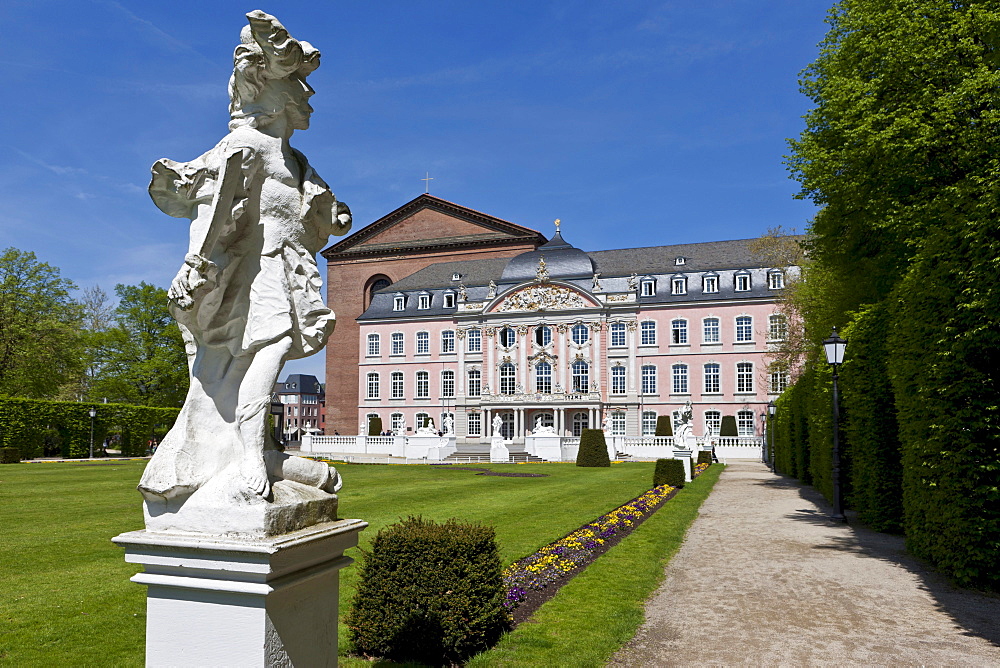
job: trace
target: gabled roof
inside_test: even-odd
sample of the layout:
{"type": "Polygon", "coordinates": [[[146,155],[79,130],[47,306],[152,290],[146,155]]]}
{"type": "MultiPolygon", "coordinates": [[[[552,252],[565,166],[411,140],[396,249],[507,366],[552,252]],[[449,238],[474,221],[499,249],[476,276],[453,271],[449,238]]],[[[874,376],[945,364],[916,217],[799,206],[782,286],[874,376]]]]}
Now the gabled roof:
{"type": "Polygon", "coordinates": [[[397,254],[401,251],[413,252],[531,243],[538,245],[546,241],[545,236],[536,231],[427,194],[423,194],[321,252],[326,259],[397,254]],[[444,229],[440,237],[413,239],[394,241],[389,230],[426,209],[430,209],[461,222],[465,233],[459,235],[444,229]],[[379,235],[388,239],[383,242],[378,240],[379,235]]]}

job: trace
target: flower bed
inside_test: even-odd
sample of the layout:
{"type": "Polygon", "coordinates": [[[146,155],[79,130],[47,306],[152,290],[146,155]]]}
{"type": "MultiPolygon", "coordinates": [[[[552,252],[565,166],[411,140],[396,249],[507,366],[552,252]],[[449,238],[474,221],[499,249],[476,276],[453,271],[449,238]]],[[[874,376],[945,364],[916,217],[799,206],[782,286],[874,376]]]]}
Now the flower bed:
{"type": "MultiPolygon", "coordinates": [[[[660,485],[562,538],[545,546],[535,553],[517,561],[503,570],[503,577],[507,592],[505,604],[516,624],[524,621],[545,602],[555,595],[559,588],[586,566],[629,534],[676,493],[676,489],[668,485],[660,485]]],[[[708,468],[710,464],[698,464],[693,471],[693,479],[708,468]]]]}

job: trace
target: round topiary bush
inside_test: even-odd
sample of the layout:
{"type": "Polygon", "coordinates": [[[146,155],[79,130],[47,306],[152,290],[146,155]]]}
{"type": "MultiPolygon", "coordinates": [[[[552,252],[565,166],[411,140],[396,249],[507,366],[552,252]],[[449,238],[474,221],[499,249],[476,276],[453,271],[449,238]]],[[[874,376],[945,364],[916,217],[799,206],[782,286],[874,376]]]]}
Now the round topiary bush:
{"type": "Polygon", "coordinates": [[[653,485],[656,486],[666,484],[676,488],[683,488],[685,483],[684,461],[677,459],[657,459],[654,471],[653,485]]]}
{"type": "Polygon", "coordinates": [[[672,423],[671,417],[667,415],[662,415],[657,417],[655,433],[655,436],[660,437],[664,436],[669,437],[673,436],[672,423]]]}
{"type": "Polygon", "coordinates": [[[499,552],[492,527],[459,523],[453,519],[441,524],[418,517],[411,517],[380,530],[364,557],[360,570],[360,583],[351,608],[345,620],[356,651],[366,656],[381,657],[401,663],[416,662],[433,666],[462,664],[468,658],[491,647],[511,627],[504,603],[505,596],[499,552]]]}
{"type": "Polygon", "coordinates": [[[599,429],[584,429],[581,434],[580,444],[576,461],[576,466],[587,467],[610,467],[610,459],[608,453],[603,431],[599,429]]]}

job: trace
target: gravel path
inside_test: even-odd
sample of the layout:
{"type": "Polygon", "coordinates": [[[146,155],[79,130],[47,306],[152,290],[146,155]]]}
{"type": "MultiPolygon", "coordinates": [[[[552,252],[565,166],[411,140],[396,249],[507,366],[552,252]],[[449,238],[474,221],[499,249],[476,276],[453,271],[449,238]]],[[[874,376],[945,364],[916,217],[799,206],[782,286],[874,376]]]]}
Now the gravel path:
{"type": "Polygon", "coordinates": [[[1000,666],[1000,598],[957,589],[904,552],[903,539],[833,522],[827,516],[831,509],[817,493],[787,478],[772,475],[762,463],[734,462],[727,467],[667,569],[665,582],[647,603],[645,624],[634,638],[608,664],[617,666],[730,665],[773,666],[873,665],[1000,666]]]}

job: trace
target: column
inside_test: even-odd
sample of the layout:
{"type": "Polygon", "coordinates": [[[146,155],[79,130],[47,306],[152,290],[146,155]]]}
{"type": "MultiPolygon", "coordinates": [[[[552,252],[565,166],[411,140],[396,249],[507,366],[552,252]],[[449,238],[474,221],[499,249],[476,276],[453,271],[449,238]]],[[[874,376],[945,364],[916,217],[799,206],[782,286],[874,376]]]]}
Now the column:
{"type": "Polygon", "coordinates": [[[465,382],[466,378],[465,355],[466,342],[465,341],[465,330],[461,329],[457,329],[456,334],[457,358],[456,383],[455,392],[456,398],[465,396],[466,390],[466,386],[465,382]]]}
{"type": "Polygon", "coordinates": [[[482,428],[485,438],[490,439],[492,436],[492,418],[490,409],[482,409],[484,423],[482,428]]]}
{"type": "Polygon", "coordinates": [[[602,397],[607,390],[606,385],[601,377],[602,365],[601,339],[602,329],[593,327],[591,329],[592,343],[591,342],[592,359],[591,372],[592,384],[597,384],[602,388],[602,397]]]}
{"type": "Polygon", "coordinates": [[[626,325],[626,332],[628,348],[627,379],[627,387],[626,389],[628,393],[635,393],[637,389],[636,367],[637,339],[636,323],[630,320],[626,325]]]}
{"type": "Polygon", "coordinates": [[[496,394],[498,390],[496,374],[497,361],[496,356],[495,329],[491,328],[484,328],[482,345],[486,346],[487,352],[488,364],[482,375],[484,381],[488,383],[491,393],[496,394]]]}
{"type": "Polygon", "coordinates": [[[521,327],[517,328],[518,352],[518,360],[517,364],[518,372],[518,381],[526,394],[528,390],[529,375],[527,367],[527,350],[530,344],[525,328],[523,336],[521,327]]]}
{"type": "Polygon", "coordinates": [[[568,357],[567,330],[566,325],[561,325],[557,326],[558,340],[558,356],[561,363],[559,377],[561,386],[565,392],[570,392],[568,370],[572,361],[568,357]]]}

